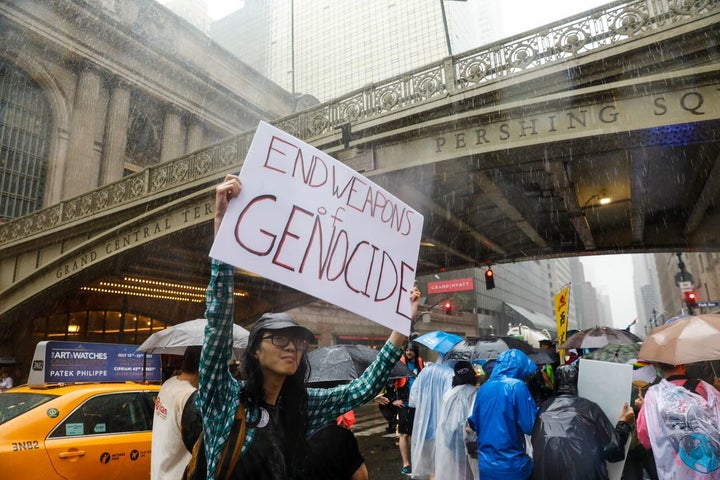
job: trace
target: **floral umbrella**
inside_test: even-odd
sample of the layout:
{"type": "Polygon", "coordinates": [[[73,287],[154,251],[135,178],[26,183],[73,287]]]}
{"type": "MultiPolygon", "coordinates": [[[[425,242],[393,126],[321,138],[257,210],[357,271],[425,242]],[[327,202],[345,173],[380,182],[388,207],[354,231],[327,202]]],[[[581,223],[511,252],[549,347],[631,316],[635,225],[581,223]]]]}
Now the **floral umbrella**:
{"type": "Polygon", "coordinates": [[[638,353],[640,350],[640,344],[636,343],[629,344],[608,344],[598,349],[583,356],[583,358],[587,359],[603,361],[615,363],[625,363],[638,358],[638,353]]]}

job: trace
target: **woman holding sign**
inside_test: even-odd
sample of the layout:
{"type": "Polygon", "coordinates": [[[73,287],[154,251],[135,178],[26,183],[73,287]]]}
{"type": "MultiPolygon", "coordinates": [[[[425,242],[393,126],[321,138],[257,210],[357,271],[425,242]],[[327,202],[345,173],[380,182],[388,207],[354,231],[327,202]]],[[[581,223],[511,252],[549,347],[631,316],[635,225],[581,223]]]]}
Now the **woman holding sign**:
{"type": "MultiPolygon", "coordinates": [[[[206,467],[197,478],[219,478],[218,471],[223,478],[264,479],[289,479],[304,478],[305,450],[306,437],[325,425],[334,422],[337,416],[372,399],[386,384],[392,368],[403,353],[402,346],[407,337],[394,330],[374,361],[359,378],[348,384],[328,389],[305,388],[304,383],[310,371],[305,353],[309,344],[314,338],[313,334],[284,313],[263,315],[251,330],[243,364],[247,381],[238,383],[227,368],[232,352],[233,299],[233,267],[213,259],[211,267],[211,278],[206,295],[208,324],[201,359],[197,402],[203,419],[204,458],[206,467]]],[[[229,175],[216,189],[215,230],[216,235],[230,200],[240,194],[241,182],[237,176],[229,175]]],[[[415,287],[410,296],[412,315],[416,312],[420,294],[415,287]]]]}

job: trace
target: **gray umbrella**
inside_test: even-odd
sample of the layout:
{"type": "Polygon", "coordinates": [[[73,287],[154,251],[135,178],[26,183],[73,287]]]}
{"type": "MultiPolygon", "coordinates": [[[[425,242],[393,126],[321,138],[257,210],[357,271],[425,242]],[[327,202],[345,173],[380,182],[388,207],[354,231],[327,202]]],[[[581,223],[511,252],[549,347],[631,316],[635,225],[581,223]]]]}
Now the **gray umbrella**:
{"type": "Polygon", "coordinates": [[[458,343],[444,355],[444,361],[453,360],[494,360],[503,352],[509,349],[517,349],[528,355],[532,354],[534,350],[532,346],[526,342],[517,338],[509,336],[495,336],[492,335],[483,337],[468,337],[458,343]]]}
{"type": "Polygon", "coordinates": [[[609,344],[630,344],[643,341],[640,338],[625,330],[607,327],[594,327],[589,329],[580,331],[568,338],[564,344],[557,348],[562,349],[600,348],[609,344]]]}
{"type": "Polygon", "coordinates": [[[559,354],[555,352],[543,349],[533,348],[533,352],[530,354],[528,356],[532,362],[539,365],[543,365],[559,363],[559,354]]]}
{"type": "MultiPolygon", "coordinates": [[[[203,345],[204,335],[205,328],[207,324],[207,319],[201,318],[180,323],[154,333],[139,346],[136,351],[140,352],[178,355],[182,355],[188,346],[199,346],[203,345]]],[[[233,324],[233,358],[239,359],[242,351],[247,345],[249,334],[248,330],[238,325],[233,324]]]]}
{"type": "MultiPolygon", "coordinates": [[[[319,348],[307,354],[311,369],[310,377],[306,383],[310,386],[330,386],[345,383],[359,377],[378,355],[378,351],[363,345],[353,345],[341,344],[319,348]]],[[[398,362],[394,367],[389,378],[400,378],[414,376],[403,363],[398,362]]]]}

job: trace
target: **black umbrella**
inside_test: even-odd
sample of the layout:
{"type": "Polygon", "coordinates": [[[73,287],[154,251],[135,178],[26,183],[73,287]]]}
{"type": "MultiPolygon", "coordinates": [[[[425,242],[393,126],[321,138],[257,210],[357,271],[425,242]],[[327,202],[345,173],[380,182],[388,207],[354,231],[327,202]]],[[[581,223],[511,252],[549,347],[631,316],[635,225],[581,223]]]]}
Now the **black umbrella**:
{"type": "Polygon", "coordinates": [[[530,354],[528,356],[533,363],[540,365],[545,365],[550,364],[559,363],[559,355],[558,353],[540,348],[533,348],[533,352],[530,354]]]}
{"type": "Polygon", "coordinates": [[[508,336],[487,336],[483,337],[468,337],[454,346],[444,357],[444,360],[487,360],[496,359],[503,352],[509,349],[518,349],[529,355],[533,353],[533,347],[526,342],[517,338],[508,336]]]}
{"type": "MultiPolygon", "coordinates": [[[[310,377],[306,383],[310,386],[320,386],[325,387],[345,383],[359,377],[378,355],[378,351],[363,345],[353,345],[341,344],[319,348],[307,354],[311,369],[310,377]]],[[[390,378],[400,378],[413,376],[412,372],[399,361],[392,370],[390,378]]]]}

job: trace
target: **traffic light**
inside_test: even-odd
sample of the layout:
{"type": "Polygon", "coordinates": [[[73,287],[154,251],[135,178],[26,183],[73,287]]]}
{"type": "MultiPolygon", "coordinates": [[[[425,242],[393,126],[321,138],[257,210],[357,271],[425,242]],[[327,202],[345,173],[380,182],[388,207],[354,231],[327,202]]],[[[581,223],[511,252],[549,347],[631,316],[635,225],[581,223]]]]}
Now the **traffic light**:
{"type": "Polygon", "coordinates": [[[491,268],[488,268],[488,269],[485,273],[486,290],[489,290],[495,288],[494,275],[494,274],[491,268]]]}
{"type": "Polygon", "coordinates": [[[696,292],[691,290],[692,291],[688,291],[684,292],[686,305],[689,307],[697,307],[697,296],[696,292]]]}
{"type": "Polygon", "coordinates": [[[446,300],[443,305],[444,311],[445,309],[445,314],[448,315],[452,314],[453,306],[451,301],[447,300],[446,300]]]}

